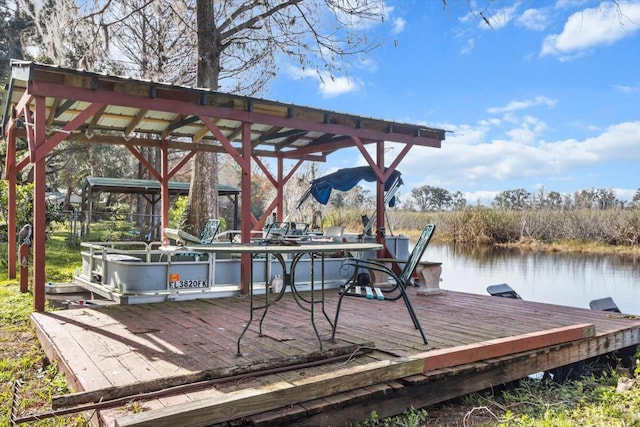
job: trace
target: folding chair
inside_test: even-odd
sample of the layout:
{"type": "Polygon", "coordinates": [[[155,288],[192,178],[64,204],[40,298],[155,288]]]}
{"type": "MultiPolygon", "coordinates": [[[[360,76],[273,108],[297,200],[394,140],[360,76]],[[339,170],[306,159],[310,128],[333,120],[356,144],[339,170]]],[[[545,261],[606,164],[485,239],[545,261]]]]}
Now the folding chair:
{"type": "Polygon", "coordinates": [[[192,244],[197,245],[208,245],[212,243],[214,238],[219,230],[220,224],[220,220],[216,219],[210,219],[205,224],[199,238],[188,233],[182,230],[167,228],[163,229],[164,234],[171,239],[176,241],[180,245],[192,244]]]}
{"type": "Polygon", "coordinates": [[[428,340],[425,335],[405,289],[410,283],[413,273],[429,243],[435,229],[435,225],[429,224],[423,230],[415,246],[408,259],[404,263],[404,268],[398,276],[389,266],[377,261],[366,259],[350,259],[345,263],[355,267],[354,274],[341,291],[338,302],[331,340],[335,343],[335,333],[337,328],[341,308],[344,297],[361,297],[373,300],[384,301],[395,301],[402,298],[411,318],[415,328],[419,331],[426,345],[428,340]],[[394,283],[389,287],[381,288],[367,286],[366,280],[362,280],[362,276],[360,272],[363,268],[382,272],[394,279],[394,283]]]}

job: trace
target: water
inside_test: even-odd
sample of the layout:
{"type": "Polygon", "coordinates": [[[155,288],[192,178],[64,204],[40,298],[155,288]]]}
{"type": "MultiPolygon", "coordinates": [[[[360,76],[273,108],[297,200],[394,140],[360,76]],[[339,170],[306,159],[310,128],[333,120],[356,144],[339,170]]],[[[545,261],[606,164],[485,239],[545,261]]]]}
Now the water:
{"type": "Polygon", "coordinates": [[[425,252],[423,260],[443,262],[441,288],[451,290],[488,295],[486,287],[493,284],[505,283],[512,287],[523,299],[540,302],[570,306],[588,308],[591,300],[607,297],[611,297],[623,313],[640,314],[640,257],[613,255],[561,253],[557,252],[534,252],[508,248],[473,247],[465,248],[443,245],[430,245],[425,252]]]}

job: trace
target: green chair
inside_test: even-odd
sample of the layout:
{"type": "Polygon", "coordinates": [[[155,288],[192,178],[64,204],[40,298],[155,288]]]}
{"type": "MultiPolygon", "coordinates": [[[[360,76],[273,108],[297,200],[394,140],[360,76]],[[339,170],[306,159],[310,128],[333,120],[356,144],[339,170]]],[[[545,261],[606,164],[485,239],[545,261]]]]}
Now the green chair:
{"type": "Polygon", "coordinates": [[[269,224],[264,227],[263,234],[263,239],[278,238],[283,238],[299,236],[303,236],[307,235],[308,229],[308,224],[299,222],[274,222],[269,224]]]}
{"type": "Polygon", "coordinates": [[[428,343],[426,337],[407,294],[405,288],[411,284],[412,275],[423,255],[435,230],[435,225],[429,224],[423,230],[407,260],[399,261],[404,263],[404,267],[398,276],[389,266],[377,261],[366,259],[349,259],[345,264],[355,266],[354,274],[341,290],[337,306],[335,319],[333,326],[331,341],[335,343],[335,334],[344,297],[358,297],[370,299],[376,301],[395,301],[402,299],[407,309],[415,327],[420,333],[424,343],[428,343]],[[380,288],[368,286],[368,275],[361,274],[363,270],[373,270],[382,272],[394,279],[394,283],[388,287],[380,288]]]}
{"type": "Polygon", "coordinates": [[[164,234],[171,239],[176,241],[180,245],[185,245],[189,244],[198,245],[208,245],[212,243],[219,230],[220,224],[220,220],[216,219],[210,219],[205,224],[199,238],[182,230],[167,228],[163,229],[164,234]]]}

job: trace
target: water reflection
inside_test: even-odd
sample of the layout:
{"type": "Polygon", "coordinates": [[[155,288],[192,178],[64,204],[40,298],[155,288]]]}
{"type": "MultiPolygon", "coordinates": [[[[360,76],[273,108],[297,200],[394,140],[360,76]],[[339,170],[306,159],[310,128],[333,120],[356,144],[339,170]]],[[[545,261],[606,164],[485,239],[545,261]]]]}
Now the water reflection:
{"type": "Polygon", "coordinates": [[[493,284],[508,283],[523,299],[548,303],[588,308],[590,300],[611,296],[622,312],[640,314],[640,258],[631,256],[592,254],[578,254],[559,252],[534,252],[512,248],[481,247],[477,246],[430,245],[425,252],[424,259],[443,262],[441,288],[487,295],[486,287],[493,284]]]}

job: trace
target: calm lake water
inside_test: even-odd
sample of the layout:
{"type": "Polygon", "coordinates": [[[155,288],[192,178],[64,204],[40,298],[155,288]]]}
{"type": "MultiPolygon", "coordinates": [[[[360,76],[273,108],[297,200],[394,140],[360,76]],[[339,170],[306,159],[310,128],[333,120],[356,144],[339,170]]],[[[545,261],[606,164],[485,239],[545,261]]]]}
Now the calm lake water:
{"type": "Polygon", "coordinates": [[[607,297],[611,297],[623,313],[640,314],[640,258],[629,256],[590,254],[550,253],[522,251],[518,249],[477,247],[466,248],[452,245],[429,245],[423,257],[426,260],[443,262],[443,266],[441,288],[458,291],[487,295],[486,287],[493,284],[506,283],[514,289],[523,299],[540,302],[587,308],[591,300],[607,297]]]}

